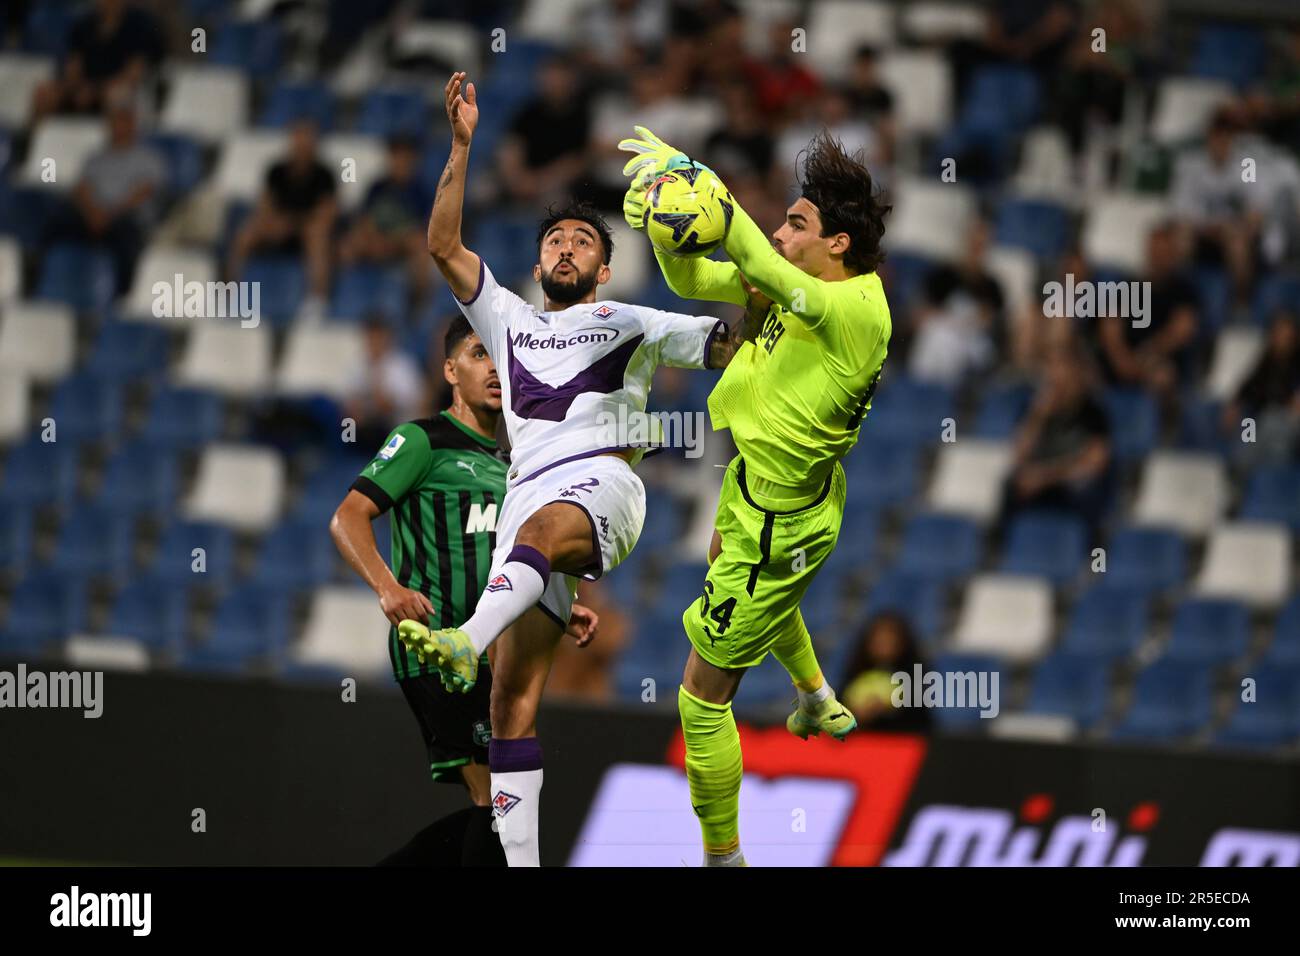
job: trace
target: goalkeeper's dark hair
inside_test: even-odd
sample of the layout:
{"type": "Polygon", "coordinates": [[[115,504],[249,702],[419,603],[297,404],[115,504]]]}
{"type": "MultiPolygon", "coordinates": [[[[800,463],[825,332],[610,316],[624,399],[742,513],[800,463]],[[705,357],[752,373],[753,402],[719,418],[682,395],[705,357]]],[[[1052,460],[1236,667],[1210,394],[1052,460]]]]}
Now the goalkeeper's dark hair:
{"type": "Polygon", "coordinates": [[[451,358],[458,345],[465,339],[475,333],[466,317],[461,313],[451,319],[444,334],[443,344],[445,358],[451,358]]]}
{"type": "Polygon", "coordinates": [[[611,260],[613,249],[613,238],[610,228],[597,208],[592,204],[584,200],[571,200],[566,205],[557,208],[554,204],[547,207],[546,216],[539,225],[535,244],[539,250],[543,239],[553,226],[561,221],[571,219],[580,220],[589,224],[595,229],[603,244],[604,249],[603,261],[607,266],[611,260]]]}
{"type": "Polygon", "coordinates": [[[893,209],[876,194],[872,177],[860,152],[852,156],[846,153],[841,143],[824,131],[816,136],[799,157],[807,156],[802,163],[796,160],[796,170],[803,169],[799,183],[801,195],[819,209],[823,237],[844,232],[851,238],[850,247],[844,256],[845,265],[858,274],[873,273],[885,259],[881,244],[885,229],[884,218],[893,209]]]}

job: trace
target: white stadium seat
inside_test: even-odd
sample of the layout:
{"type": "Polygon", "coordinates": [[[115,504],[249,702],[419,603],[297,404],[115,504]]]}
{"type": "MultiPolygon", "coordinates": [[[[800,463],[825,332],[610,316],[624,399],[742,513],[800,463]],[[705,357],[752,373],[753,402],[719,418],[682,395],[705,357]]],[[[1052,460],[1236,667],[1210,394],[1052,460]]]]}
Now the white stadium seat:
{"type": "Polygon", "coordinates": [[[277,161],[285,157],[289,141],[287,131],[258,129],[239,132],[228,139],[222,148],[213,177],[217,192],[224,201],[235,200],[245,202],[254,202],[262,192],[267,171],[277,161]]]}
{"type": "Polygon", "coordinates": [[[572,42],[578,17],[589,4],[591,0],[527,0],[517,20],[515,31],[523,38],[563,44],[572,42]]]}
{"type": "Polygon", "coordinates": [[[357,325],[339,323],[314,325],[297,324],[289,331],[276,377],[276,390],[286,396],[326,395],[339,399],[344,398],[365,362],[365,349],[361,331],[357,325]]]}
{"type": "Polygon", "coordinates": [[[901,177],[895,187],[895,207],[891,214],[886,242],[889,250],[917,254],[944,261],[958,260],[966,246],[968,227],[977,210],[975,197],[964,185],[901,177]]]}
{"type": "Polygon", "coordinates": [[[291,650],[291,657],[300,664],[333,665],[354,677],[378,677],[388,668],[388,657],[384,642],[376,638],[388,632],[389,625],[371,591],[362,587],[332,586],[317,589],[313,594],[303,638],[291,650]]]}
{"type": "Polygon", "coordinates": [[[176,383],[183,386],[211,389],[232,396],[253,396],[265,390],[270,384],[272,353],[272,334],[265,324],[247,328],[241,327],[238,319],[205,319],[195,319],[176,371],[176,383]]]}
{"type": "Polygon", "coordinates": [[[901,133],[936,134],[947,128],[951,121],[951,104],[952,80],[950,64],[940,53],[932,50],[897,50],[883,55],[880,64],[881,81],[893,94],[898,128],[901,133]]]}
{"type": "Polygon", "coordinates": [[[178,68],[171,76],[171,86],[159,121],[163,131],[191,136],[209,143],[215,143],[239,132],[247,123],[248,101],[248,80],[242,72],[233,68],[203,66],[178,68]]]}
{"type": "Polygon", "coordinates": [[[1261,331],[1254,327],[1242,326],[1225,328],[1216,337],[1212,361],[1205,384],[1206,390],[1211,398],[1221,401],[1233,398],[1252,370],[1264,349],[1264,337],[1261,331]]]}
{"type": "Polygon", "coordinates": [[[1038,658],[1046,651],[1052,635],[1052,588],[1046,579],[1027,576],[999,574],[983,574],[973,577],[966,588],[954,635],[953,649],[961,652],[994,654],[1014,662],[1024,662],[1038,658]]]}
{"type": "Polygon", "coordinates": [[[281,454],[267,447],[214,444],[205,447],[200,458],[195,485],[182,507],[187,520],[212,522],[247,532],[261,532],[271,527],[279,516],[284,496],[285,467],[281,454]]]}
{"type": "Polygon", "coordinates": [[[8,305],[0,316],[0,371],[7,375],[16,372],[39,384],[47,384],[62,378],[71,371],[75,360],[76,330],[75,318],[70,308],[60,303],[38,301],[24,301],[8,305]]]}
{"type": "Polygon", "coordinates": [[[163,324],[192,321],[181,316],[154,316],[154,283],[163,282],[174,288],[176,275],[182,275],[182,284],[192,282],[206,283],[216,281],[218,277],[216,261],[212,253],[206,250],[155,243],[149,247],[142,256],[136,270],[131,288],[121,303],[120,309],[123,319],[135,319],[163,324]]]}
{"type": "Polygon", "coordinates": [[[1032,253],[1022,248],[1006,246],[993,246],[987,251],[984,266],[1000,284],[1007,303],[1008,314],[1015,318],[1029,303],[1042,301],[1035,284],[1037,275],[1037,262],[1032,253]]]}
{"type": "Polygon", "coordinates": [[[1161,145],[1177,145],[1199,137],[1205,130],[1216,108],[1233,96],[1232,86],[1222,81],[1195,77],[1173,77],[1162,80],[1156,94],[1156,101],[1150,128],[1152,138],[1161,145]]]}
{"type": "Polygon", "coordinates": [[[22,291],[22,249],[14,238],[0,236],[0,309],[8,302],[16,300],[22,291]]]}
{"type": "Polygon", "coordinates": [[[483,32],[466,23],[450,20],[418,20],[402,25],[393,35],[393,51],[397,59],[429,56],[442,61],[452,68],[465,71],[470,79],[480,74],[480,50],[485,46],[483,32]]]}
{"type": "MultiPolygon", "coordinates": [[[[629,300],[639,292],[650,278],[652,267],[652,254],[643,236],[635,232],[620,218],[610,218],[609,223],[615,249],[620,250],[616,268],[612,270],[610,282],[597,292],[598,298],[629,300]]],[[[699,312],[708,312],[707,308],[702,306],[699,312]]],[[[654,266],[653,272],[658,273],[658,267],[654,266]]]]}
{"type": "Polygon", "coordinates": [[[56,66],[54,58],[27,54],[5,53],[0,55],[0,127],[20,129],[27,125],[36,88],[55,75],[56,66]]]}
{"type": "Polygon", "coordinates": [[[1019,164],[1010,181],[1016,195],[1025,198],[1047,199],[1074,208],[1082,206],[1082,193],[1076,187],[1072,170],[1075,161],[1064,133],[1057,126],[1038,126],[1027,131],[1022,141],[1019,164]]]}
{"type": "Polygon", "coordinates": [[[1150,230],[1169,214],[1169,207],[1163,200],[1144,195],[1112,193],[1101,198],[1087,210],[1082,235],[1082,245],[1085,258],[1095,267],[1111,267],[1135,274],[1142,272],[1145,266],[1147,242],[1150,230]]]}
{"type": "Polygon", "coordinates": [[[1169,527],[1188,535],[1204,535],[1217,523],[1227,504],[1228,484],[1223,462],[1215,456],[1186,452],[1156,451],[1149,456],[1145,463],[1133,512],[1134,524],[1169,527]]]}
{"type": "Polygon", "coordinates": [[[821,0],[810,7],[807,37],[807,52],[814,71],[833,80],[846,78],[857,48],[865,44],[880,48],[892,47],[895,42],[895,8],[892,4],[875,0],[821,0]]]}
{"type": "Polygon", "coordinates": [[[987,14],[985,10],[970,6],[938,2],[912,2],[902,6],[900,12],[901,32],[910,39],[927,43],[939,43],[962,38],[974,40],[983,40],[987,27],[987,14]]]}
{"type": "Polygon", "coordinates": [[[69,193],[78,183],[86,160],[106,143],[106,128],[102,120],[70,117],[52,117],[42,121],[37,128],[19,179],[24,184],[42,186],[69,193]],[[54,181],[48,182],[43,179],[46,160],[53,160],[54,181]]]}
{"type": "Polygon", "coordinates": [[[930,510],[966,516],[982,523],[988,523],[995,518],[1001,503],[1004,483],[1011,464],[1011,445],[1007,442],[962,438],[955,442],[941,445],[927,496],[927,503],[930,510]]]}
{"type": "Polygon", "coordinates": [[[321,139],[320,159],[335,177],[339,188],[338,196],[341,210],[351,210],[360,206],[371,185],[384,174],[387,162],[386,148],[383,142],[375,137],[358,134],[334,134],[321,139]],[[344,160],[351,160],[355,165],[355,179],[345,182],[341,179],[344,160]]]}
{"type": "Polygon", "coordinates": [[[1289,593],[1292,570],[1292,541],[1288,529],[1281,525],[1258,522],[1240,522],[1215,527],[1208,539],[1204,561],[1195,583],[1195,591],[1201,596],[1237,599],[1257,609],[1272,609],[1281,605],[1289,593]]]}
{"type": "Polygon", "coordinates": [[[141,672],[149,670],[150,662],[148,650],[142,642],[129,636],[106,636],[75,634],[68,636],[63,646],[63,657],[73,668],[92,671],[103,670],[141,672]]]}
{"type": "Polygon", "coordinates": [[[761,57],[767,54],[769,47],[769,33],[774,23],[789,23],[793,26],[799,23],[801,7],[799,0],[740,0],[739,6],[743,16],[743,43],[746,50],[752,55],[761,57]]]}
{"type": "Polygon", "coordinates": [[[28,380],[20,374],[7,372],[0,376],[0,446],[14,443],[23,437],[27,431],[30,412],[30,390],[28,380]]]}

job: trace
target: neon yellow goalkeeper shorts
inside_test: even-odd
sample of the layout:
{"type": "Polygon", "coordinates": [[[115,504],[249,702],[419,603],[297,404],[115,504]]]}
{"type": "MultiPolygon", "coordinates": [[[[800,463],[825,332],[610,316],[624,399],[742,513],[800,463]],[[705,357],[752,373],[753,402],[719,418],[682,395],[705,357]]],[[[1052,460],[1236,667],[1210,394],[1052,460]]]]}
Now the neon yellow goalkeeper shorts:
{"type": "Polygon", "coordinates": [[[846,482],[843,468],[838,462],[815,501],[797,510],[785,512],[768,511],[754,503],[746,486],[743,460],[738,456],[731,461],[725,473],[715,523],[722,540],[722,550],[707,572],[701,596],[683,612],[683,626],[696,651],[708,662],[722,668],[742,668],[758,665],[780,637],[802,627],[798,609],[806,589],[836,546],[846,500],[846,482]]]}

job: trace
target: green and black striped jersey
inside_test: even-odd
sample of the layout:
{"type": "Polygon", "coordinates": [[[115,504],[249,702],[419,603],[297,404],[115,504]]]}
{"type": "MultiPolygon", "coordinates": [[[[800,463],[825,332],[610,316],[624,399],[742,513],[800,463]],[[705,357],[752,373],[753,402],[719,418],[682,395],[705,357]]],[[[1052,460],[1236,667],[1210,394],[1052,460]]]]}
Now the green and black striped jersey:
{"type": "MultiPolygon", "coordinates": [[[[382,512],[391,512],[391,567],[399,584],[426,595],[435,609],[430,627],[456,627],[469,618],[485,585],[495,541],[496,522],[505,494],[508,459],[495,441],[476,434],[445,411],[435,417],[406,423],[393,430],[384,446],[351,486],[372,500],[382,512]]],[[[437,672],[430,666],[425,666],[397,640],[396,627],[389,627],[389,653],[396,679],[437,672]]]]}

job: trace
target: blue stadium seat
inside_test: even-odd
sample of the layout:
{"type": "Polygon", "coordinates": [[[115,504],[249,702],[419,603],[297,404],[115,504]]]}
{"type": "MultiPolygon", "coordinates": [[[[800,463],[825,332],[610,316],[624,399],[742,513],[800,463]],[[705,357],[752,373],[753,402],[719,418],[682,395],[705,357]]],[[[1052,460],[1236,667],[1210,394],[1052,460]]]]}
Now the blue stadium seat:
{"type": "Polygon", "coordinates": [[[841,538],[841,543],[811,582],[800,603],[800,609],[806,625],[818,648],[829,647],[843,642],[848,634],[847,628],[840,627],[846,587],[846,576],[852,564],[840,552],[845,542],[841,538]]]}
{"type": "Polygon", "coordinates": [[[917,449],[910,441],[879,437],[876,432],[875,425],[869,412],[858,442],[844,458],[844,466],[850,491],[848,507],[862,507],[874,512],[906,501],[919,491],[919,465],[917,449]]]}
{"type": "Polygon", "coordinates": [[[646,518],[636,548],[647,553],[656,552],[663,548],[678,548],[684,530],[683,507],[671,493],[652,487],[647,487],[646,504],[646,518]]]}
{"type": "Polygon", "coordinates": [[[1110,388],[1104,394],[1104,404],[1108,412],[1112,436],[1112,445],[1116,458],[1122,461],[1136,461],[1152,451],[1158,438],[1158,410],[1154,401],[1146,392],[1128,388],[1110,388]]]}
{"type": "Polygon", "coordinates": [[[1217,400],[1204,397],[1189,387],[1182,397],[1177,447],[1189,450],[1211,453],[1228,459],[1240,447],[1239,433],[1223,431],[1221,423],[1222,404],[1217,400]]]}
{"type": "Polygon", "coordinates": [[[1212,706],[1212,675],[1210,666],[1166,658],[1155,661],[1138,675],[1132,694],[1132,704],[1122,721],[1112,732],[1112,738],[1120,740],[1171,740],[1192,734],[1210,721],[1212,706]]]}
{"type": "Polygon", "coordinates": [[[277,24],[269,20],[229,21],[219,28],[210,56],[215,64],[237,68],[256,78],[270,77],[279,69],[281,58],[281,33],[277,24]]]}
{"type": "Polygon", "coordinates": [[[62,522],[50,567],[70,576],[82,578],[93,576],[111,576],[120,579],[131,572],[134,541],[134,519],[129,515],[94,504],[82,504],[62,522]]]}
{"type": "MultiPolygon", "coordinates": [[[[992,703],[1001,710],[1002,696],[1007,688],[1006,676],[1002,672],[1002,663],[997,657],[989,655],[961,653],[943,653],[936,658],[928,669],[944,675],[945,689],[949,684],[948,674],[960,674],[975,673],[977,680],[981,674],[998,674],[997,694],[992,703]]],[[[979,684],[962,683],[954,685],[963,688],[962,692],[966,695],[967,706],[956,706],[956,700],[944,699],[944,705],[934,709],[933,716],[939,726],[954,729],[984,729],[980,726],[989,722],[994,718],[982,718],[978,695],[979,684]]],[[[992,693],[993,687],[990,677],[985,687],[992,693]]]]}
{"type": "Polygon", "coordinates": [[[881,268],[883,284],[892,310],[898,314],[906,314],[906,310],[916,301],[923,291],[926,277],[937,264],[934,260],[912,253],[890,252],[881,268]]]}
{"type": "Polygon", "coordinates": [[[184,388],[167,388],[159,391],[153,397],[141,436],[143,440],[178,449],[191,448],[217,440],[222,432],[224,415],[222,399],[217,394],[200,389],[184,388]]]}
{"type": "Polygon", "coordinates": [[[262,315],[278,326],[283,326],[292,321],[306,296],[307,282],[304,265],[300,256],[292,255],[256,255],[249,259],[242,277],[243,281],[260,283],[260,306],[262,315]]]}
{"type": "Polygon", "coordinates": [[[65,54],[70,33],[79,11],[77,5],[61,3],[39,3],[32,6],[22,33],[23,47],[27,52],[43,54],[61,59],[65,54]]]}
{"type": "Polygon", "coordinates": [[[326,524],[305,524],[285,523],[272,530],[263,541],[250,579],[262,586],[290,592],[312,588],[328,581],[332,576],[336,563],[337,552],[326,524]]]}
{"type": "Polygon", "coordinates": [[[980,563],[983,547],[981,528],[969,519],[953,515],[937,514],[921,514],[911,518],[906,527],[897,566],[900,570],[945,581],[973,573],[980,563]]]}
{"type": "Polygon", "coordinates": [[[1058,585],[1067,584],[1077,576],[1084,565],[1087,554],[1087,529],[1081,518],[1069,514],[1049,512],[1032,512],[1017,516],[1011,523],[1007,531],[1007,542],[1000,569],[1006,572],[1045,576],[1058,585]]]}
{"type": "Polygon", "coordinates": [[[99,505],[112,512],[129,515],[148,513],[160,516],[171,512],[175,504],[179,487],[179,469],[175,453],[170,446],[153,442],[147,437],[119,449],[108,462],[101,487],[96,500],[99,505]]]}
{"type": "Polygon", "coordinates": [[[123,426],[122,388],[119,384],[86,376],[75,375],[66,379],[57,387],[53,397],[50,415],[56,423],[58,439],[90,442],[111,441],[119,435],[123,426]]]}
{"type": "Polygon", "coordinates": [[[705,561],[690,561],[672,565],[665,572],[656,593],[656,607],[666,607],[674,609],[678,619],[677,629],[680,630],[680,615],[683,610],[702,594],[708,567],[705,561]]]}
{"type": "Polygon", "coordinates": [[[1094,587],[1085,593],[1077,602],[1071,612],[1062,647],[1074,657],[1088,656],[1111,661],[1131,654],[1145,637],[1149,623],[1149,600],[1143,592],[1113,587],[1094,587]]]}
{"type": "Polygon", "coordinates": [[[1041,259],[1055,260],[1065,253],[1071,238],[1071,223],[1068,211],[1057,204],[1042,200],[1008,198],[998,206],[995,228],[995,239],[998,244],[1023,248],[1041,259]]]}
{"type": "Polygon", "coordinates": [[[32,511],[24,506],[4,505],[0,507],[0,573],[17,576],[25,571],[32,553],[34,520],[32,511]]]}
{"type": "Polygon", "coordinates": [[[161,537],[151,571],[158,578],[171,584],[184,587],[205,586],[219,588],[231,577],[234,563],[234,535],[229,528],[197,522],[177,522],[165,530],[161,537]],[[199,574],[194,568],[198,557],[193,551],[202,548],[205,571],[199,574]]]}
{"type": "Polygon", "coordinates": [[[1250,476],[1241,511],[1241,518],[1289,525],[1293,531],[1300,532],[1300,465],[1270,465],[1257,468],[1250,476]]]}
{"type": "Polygon", "coordinates": [[[1226,270],[1207,267],[1198,267],[1188,277],[1196,288],[1200,306],[1198,314],[1200,328],[1199,333],[1207,345],[1227,323],[1232,315],[1232,281],[1226,270]]]}
{"type": "MultiPolygon", "coordinates": [[[[852,565],[866,565],[875,560],[877,547],[880,518],[879,511],[860,500],[859,489],[850,485],[853,490],[849,494],[842,521],[836,549],[831,558],[832,563],[838,557],[852,565]]],[[[855,473],[865,469],[865,461],[855,473]]]]}
{"type": "Polygon", "coordinates": [[[330,308],[330,317],[361,321],[379,315],[389,324],[397,325],[406,318],[408,287],[405,270],[400,267],[386,267],[368,264],[345,268],[338,276],[330,308]]]}
{"type": "Polygon", "coordinates": [[[940,385],[922,382],[902,375],[890,377],[887,373],[881,380],[863,427],[870,430],[873,438],[893,440],[919,446],[938,442],[941,438],[942,420],[952,416],[954,399],[951,391],[940,385]]]}
{"type": "Polygon", "coordinates": [[[62,302],[79,311],[99,311],[107,308],[115,296],[115,275],[112,258],[101,248],[81,243],[56,243],[50,249],[43,263],[37,287],[37,297],[62,302]]]}
{"type": "Polygon", "coordinates": [[[332,129],[335,110],[335,106],[330,89],[321,82],[282,82],[277,84],[271,92],[258,121],[264,127],[283,128],[303,119],[312,121],[322,133],[332,129]]]}
{"type": "Polygon", "coordinates": [[[1110,684],[1107,661],[1094,657],[1085,657],[1059,651],[1042,660],[1034,674],[1027,711],[1036,714],[1057,714],[1071,717],[1081,729],[1087,729],[1099,722],[1106,712],[1110,684]]]}
{"type": "Polygon", "coordinates": [[[1241,692],[1236,693],[1236,705],[1228,722],[1217,734],[1214,741],[1218,745],[1236,747],[1274,747],[1286,745],[1300,736],[1300,664],[1256,670],[1246,675],[1255,679],[1255,699],[1249,702],[1241,699],[1241,692]]]}
{"type": "Polygon", "coordinates": [[[1236,24],[1213,23],[1202,26],[1198,33],[1189,71],[1196,76],[1221,80],[1231,84],[1242,91],[1259,79],[1268,60],[1265,36],[1261,31],[1252,27],[1236,24]]]}
{"type": "Polygon", "coordinates": [[[642,682],[648,678],[654,681],[656,703],[675,704],[688,648],[680,623],[680,610],[658,607],[628,618],[630,639],[620,653],[615,664],[615,683],[618,696],[627,701],[640,701],[645,688],[642,682]]]}
{"type": "Polygon", "coordinates": [[[51,219],[60,202],[60,197],[46,189],[35,187],[16,187],[0,180],[0,233],[14,236],[25,249],[35,249],[42,241],[47,231],[51,219]]]}
{"type": "Polygon", "coordinates": [[[976,437],[991,439],[1008,439],[1013,436],[1033,397],[1033,387],[1023,384],[1012,384],[1003,386],[993,385],[984,390],[976,421],[974,432],[976,437]]]}
{"type": "Polygon", "coordinates": [[[1180,585],[1187,576],[1186,544],[1178,533],[1168,529],[1132,527],[1122,529],[1115,533],[1107,548],[1107,572],[1100,577],[1099,587],[1138,591],[1147,594],[1163,591],[1180,585]]]}
{"type": "Polygon", "coordinates": [[[1285,666],[1300,664],[1300,593],[1285,605],[1279,614],[1275,624],[1273,638],[1261,662],[1268,666],[1276,665],[1285,666]]]}
{"type": "Polygon", "coordinates": [[[798,696],[789,674],[774,656],[769,654],[762,663],[749,669],[742,680],[734,702],[737,709],[760,708],[771,709],[787,703],[792,708],[798,696]]]}
{"type": "Polygon", "coordinates": [[[168,357],[168,341],[166,329],[134,322],[109,321],[104,323],[83,370],[105,381],[124,382],[131,380],[149,380],[166,366],[168,357]]]}
{"type": "Polygon", "coordinates": [[[0,633],[0,649],[12,652],[39,651],[46,649],[50,643],[61,640],[84,628],[87,606],[86,584],[79,579],[48,568],[30,571],[14,589],[8,613],[0,633]]]}
{"type": "Polygon", "coordinates": [[[159,153],[164,159],[168,170],[166,192],[172,197],[183,197],[192,192],[203,178],[205,173],[203,150],[200,144],[184,135],[173,133],[153,132],[143,137],[144,142],[159,153]]]}
{"type": "Polygon", "coordinates": [[[1245,606],[1231,600],[1191,598],[1180,603],[1175,612],[1172,627],[1172,639],[1167,650],[1167,657],[1172,660],[1212,663],[1222,663],[1243,656],[1247,650],[1250,638],[1249,613],[1245,606]]]}
{"type": "Polygon", "coordinates": [[[107,629],[110,634],[135,638],[152,650],[174,652],[181,648],[187,636],[191,591],[183,587],[176,587],[174,583],[148,576],[136,578],[125,586],[115,597],[112,604],[107,629]]]}
{"type": "Polygon", "coordinates": [[[271,588],[256,584],[243,587],[226,596],[217,609],[211,634],[204,643],[187,654],[181,664],[188,668],[205,668],[230,662],[241,667],[253,658],[279,659],[288,645],[293,634],[292,603],[287,596],[271,588]]]}
{"type": "Polygon", "coordinates": [[[1027,128],[1037,117],[1040,104],[1039,78],[1026,67],[997,65],[982,67],[973,72],[958,122],[958,128],[1017,133],[1027,128]]]}
{"type": "Polygon", "coordinates": [[[1300,315],[1300,274],[1283,272],[1265,275],[1256,282],[1253,304],[1253,318],[1257,325],[1266,326],[1271,322],[1276,312],[1281,310],[1300,315]]]}
{"type": "Polygon", "coordinates": [[[339,505],[347,495],[352,484],[368,463],[370,459],[359,454],[355,456],[341,456],[327,462],[315,470],[306,480],[297,499],[290,509],[289,519],[297,525],[327,527],[331,517],[339,505]]]}
{"type": "Polygon", "coordinates": [[[902,615],[912,626],[920,640],[931,641],[937,637],[941,629],[945,597],[944,585],[936,579],[895,568],[886,572],[869,592],[864,612],[866,620],[884,611],[893,611],[902,615]]]}
{"type": "Polygon", "coordinates": [[[49,504],[65,505],[71,502],[77,489],[79,456],[77,446],[69,440],[44,443],[38,438],[33,438],[11,450],[6,460],[0,487],[0,504],[25,507],[32,507],[49,504]]]}
{"type": "Polygon", "coordinates": [[[373,90],[366,94],[361,104],[356,124],[357,132],[386,139],[397,134],[423,136],[429,129],[430,110],[428,101],[423,91],[415,89],[389,88],[373,90]]]}

